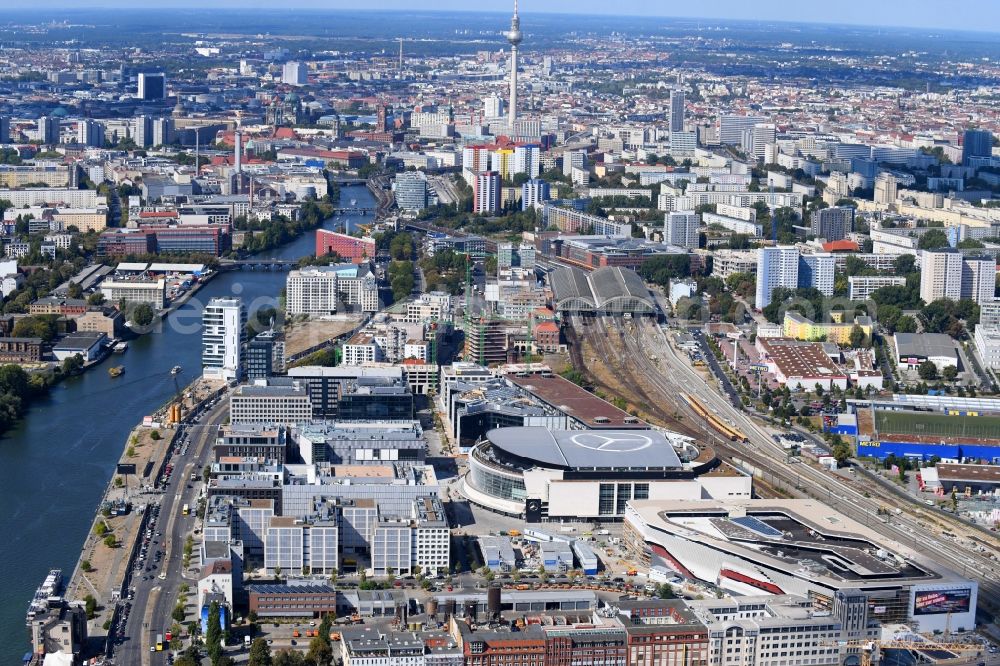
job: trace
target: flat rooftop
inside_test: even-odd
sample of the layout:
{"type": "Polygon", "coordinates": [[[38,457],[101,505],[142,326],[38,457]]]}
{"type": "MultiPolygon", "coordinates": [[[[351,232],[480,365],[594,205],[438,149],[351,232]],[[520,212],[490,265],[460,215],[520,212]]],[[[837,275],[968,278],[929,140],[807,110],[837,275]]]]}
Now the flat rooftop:
{"type": "Polygon", "coordinates": [[[958,354],[955,341],[948,335],[941,333],[894,333],[894,339],[899,357],[918,357],[929,358],[936,357],[957,358],[958,354]]]}
{"type": "Polygon", "coordinates": [[[596,396],[578,385],[558,375],[532,375],[527,377],[507,376],[508,381],[534,396],[541,401],[577,420],[593,429],[605,429],[626,428],[645,429],[649,427],[646,423],[596,396]]]}
{"type": "Polygon", "coordinates": [[[395,472],[393,466],[375,465],[338,465],[330,468],[331,474],[336,477],[341,478],[395,478],[395,472]]]}
{"type": "Polygon", "coordinates": [[[607,468],[612,469],[631,468],[666,468],[679,469],[683,466],[673,447],[661,432],[650,430],[555,431],[539,426],[492,429],[486,435],[494,447],[516,457],[533,460],[548,466],[560,468],[607,468]]]}
{"type": "Polygon", "coordinates": [[[973,483],[992,484],[1000,484],[1000,466],[991,465],[949,464],[938,463],[936,467],[939,480],[945,480],[964,481],[973,483]]]}
{"type": "Polygon", "coordinates": [[[783,338],[764,338],[759,341],[765,353],[785,377],[792,378],[803,378],[826,379],[846,377],[845,373],[841,371],[824,351],[822,345],[818,343],[804,342],[783,338]]]}

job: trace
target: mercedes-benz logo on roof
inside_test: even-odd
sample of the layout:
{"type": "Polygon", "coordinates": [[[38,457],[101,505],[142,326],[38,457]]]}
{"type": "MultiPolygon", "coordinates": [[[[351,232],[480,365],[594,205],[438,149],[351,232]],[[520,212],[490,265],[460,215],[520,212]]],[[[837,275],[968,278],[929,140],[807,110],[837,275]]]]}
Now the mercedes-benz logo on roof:
{"type": "Polygon", "coordinates": [[[571,441],[580,447],[597,451],[616,453],[627,453],[640,451],[653,445],[653,441],[650,437],[637,433],[620,433],[610,434],[589,432],[575,434],[571,437],[571,441]]]}

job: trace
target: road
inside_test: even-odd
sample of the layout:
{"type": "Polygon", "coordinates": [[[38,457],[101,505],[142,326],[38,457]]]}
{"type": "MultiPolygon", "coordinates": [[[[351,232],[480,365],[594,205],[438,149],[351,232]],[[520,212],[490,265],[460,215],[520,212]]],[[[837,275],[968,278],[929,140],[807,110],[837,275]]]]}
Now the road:
{"type": "MultiPolygon", "coordinates": [[[[115,664],[166,664],[165,652],[151,654],[150,647],[157,635],[163,633],[173,622],[171,614],[177,598],[177,590],[185,579],[182,570],[183,547],[186,536],[194,526],[194,510],[201,485],[200,476],[204,465],[208,463],[218,427],[228,415],[229,400],[224,396],[218,403],[185,428],[184,432],[190,435],[188,454],[182,457],[177,453],[173,458],[174,470],[160,504],[160,516],[156,529],[163,532],[165,538],[158,539],[164,552],[160,571],[167,573],[162,581],[157,576],[143,581],[142,576],[158,575],[157,570],[148,573],[144,570],[133,578],[134,593],[133,612],[126,627],[126,639],[115,651],[115,664]],[[187,518],[180,515],[181,508],[185,503],[192,507],[192,515],[187,518]],[[191,472],[198,473],[199,480],[195,483],[190,482],[191,472]]],[[[196,582],[193,575],[188,581],[196,582]]],[[[159,546],[150,546],[151,551],[159,546]]],[[[193,591],[197,584],[191,584],[193,591]]]]}
{"type": "MultiPolygon", "coordinates": [[[[926,509],[877,486],[835,476],[802,462],[791,464],[785,450],[772,439],[772,433],[732,404],[669,343],[663,329],[653,322],[641,320],[625,321],[599,317],[584,320],[575,316],[571,322],[601,353],[617,374],[636,388],[644,399],[664,411],[675,409],[674,416],[681,415],[685,430],[697,430],[702,439],[709,442],[723,460],[738,457],[761,469],[766,479],[800,495],[810,493],[851,518],[980,583],[980,600],[990,607],[1000,607],[1000,586],[997,582],[1000,566],[985,553],[980,553],[926,528],[926,509]],[[724,441],[677,396],[682,392],[694,395],[721,419],[731,422],[751,439],[747,446],[724,441]],[[901,513],[887,518],[876,511],[881,506],[900,509],[901,513]],[[607,340],[620,340],[621,348],[614,348],[607,340]]],[[[944,522],[948,519],[934,512],[933,521],[944,522]]],[[[967,532],[956,525],[952,530],[959,534],[967,532]]]]}

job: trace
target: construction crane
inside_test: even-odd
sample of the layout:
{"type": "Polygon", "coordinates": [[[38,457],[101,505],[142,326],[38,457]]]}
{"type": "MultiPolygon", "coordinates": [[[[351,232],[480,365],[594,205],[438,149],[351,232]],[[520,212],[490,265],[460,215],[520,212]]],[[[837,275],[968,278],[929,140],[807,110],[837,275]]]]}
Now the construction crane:
{"type": "MultiPolygon", "coordinates": [[[[880,663],[880,651],[888,649],[898,649],[919,652],[944,652],[955,653],[957,659],[962,654],[972,653],[976,657],[980,656],[984,647],[980,645],[964,643],[938,642],[934,641],[918,642],[903,640],[857,640],[853,641],[835,641],[824,643],[823,645],[860,650],[861,666],[869,666],[880,663]]],[[[949,659],[941,663],[966,663],[964,662],[953,662],[949,659]]]]}
{"type": "Polygon", "coordinates": [[[174,382],[175,390],[175,402],[172,402],[168,410],[169,421],[172,423],[179,423],[183,417],[183,390],[179,380],[178,376],[181,371],[181,366],[175,366],[171,373],[174,382]]]}

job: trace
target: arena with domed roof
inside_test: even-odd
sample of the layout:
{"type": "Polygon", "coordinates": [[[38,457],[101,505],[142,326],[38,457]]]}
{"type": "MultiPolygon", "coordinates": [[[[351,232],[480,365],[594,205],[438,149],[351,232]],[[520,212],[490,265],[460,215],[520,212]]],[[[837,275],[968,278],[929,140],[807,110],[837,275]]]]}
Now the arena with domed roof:
{"type": "Polygon", "coordinates": [[[545,427],[529,426],[492,429],[473,448],[469,457],[469,471],[463,482],[463,493],[473,503],[499,513],[524,517],[527,522],[541,522],[549,520],[621,520],[627,503],[631,499],[698,499],[716,497],[751,497],[751,479],[720,463],[710,448],[700,447],[689,437],[663,430],[551,430],[545,427]]]}

